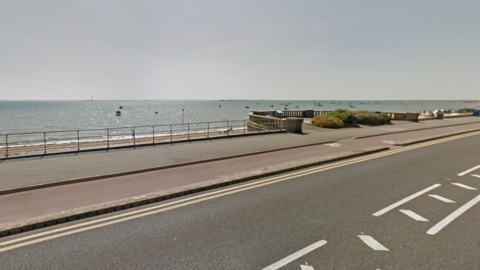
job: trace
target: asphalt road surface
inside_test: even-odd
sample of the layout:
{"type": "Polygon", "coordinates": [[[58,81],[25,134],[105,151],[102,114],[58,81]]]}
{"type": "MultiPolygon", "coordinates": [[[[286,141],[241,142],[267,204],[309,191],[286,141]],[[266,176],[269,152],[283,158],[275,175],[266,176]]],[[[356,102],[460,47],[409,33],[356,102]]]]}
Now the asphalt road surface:
{"type": "Polygon", "coordinates": [[[480,151],[480,135],[438,143],[432,142],[427,146],[413,146],[317,167],[210,191],[112,214],[47,228],[0,240],[0,269],[294,269],[298,270],[341,269],[480,269],[480,204],[480,151]]]}

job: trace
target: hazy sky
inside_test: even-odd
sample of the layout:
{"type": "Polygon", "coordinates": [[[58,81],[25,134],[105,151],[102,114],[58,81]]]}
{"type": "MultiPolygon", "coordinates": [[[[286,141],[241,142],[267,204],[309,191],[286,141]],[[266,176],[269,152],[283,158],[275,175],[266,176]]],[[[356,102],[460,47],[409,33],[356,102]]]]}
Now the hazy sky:
{"type": "Polygon", "coordinates": [[[480,0],[445,1],[417,0],[285,1],[281,0],[261,1],[194,0],[142,1],[137,0],[53,1],[0,0],[0,100],[35,99],[89,99],[93,94],[95,99],[310,99],[326,100],[331,99],[480,99],[480,0]]]}

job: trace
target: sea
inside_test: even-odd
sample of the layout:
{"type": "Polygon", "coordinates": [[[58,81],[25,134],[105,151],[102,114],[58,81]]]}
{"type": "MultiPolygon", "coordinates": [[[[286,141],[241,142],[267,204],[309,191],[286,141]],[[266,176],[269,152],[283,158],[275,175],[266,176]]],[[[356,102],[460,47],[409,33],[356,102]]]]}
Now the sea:
{"type": "MultiPolygon", "coordinates": [[[[302,110],[311,109],[323,111],[330,111],[340,108],[354,110],[366,110],[392,112],[414,112],[444,109],[458,110],[464,108],[478,108],[478,104],[447,100],[438,101],[432,100],[407,100],[403,101],[393,100],[257,100],[117,100],[113,101],[103,100],[83,100],[79,101],[0,101],[0,146],[5,140],[1,135],[22,133],[51,132],[67,130],[76,130],[99,129],[140,126],[167,125],[174,124],[240,120],[248,119],[248,112],[255,110],[282,110],[286,107],[290,110],[302,110]],[[116,116],[116,111],[121,111],[121,116],[116,116]]],[[[22,140],[28,141],[30,136],[26,134],[21,136],[22,140]]]]}

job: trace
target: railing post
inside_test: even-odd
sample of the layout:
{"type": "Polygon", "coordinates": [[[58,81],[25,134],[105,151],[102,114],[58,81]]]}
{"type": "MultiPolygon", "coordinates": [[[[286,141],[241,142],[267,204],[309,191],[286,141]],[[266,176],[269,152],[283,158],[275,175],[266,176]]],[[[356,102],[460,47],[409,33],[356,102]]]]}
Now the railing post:
{"type": "Polygon", "coordinates": [[[8,153],[9,155],[8,150],[8,135],[9,134],[5,135],[6,139],[6,157],[8,157],[8,153]]]}
{"type": "Polygon", "coordinates": [[[109,130],[107,127],[107,149],[109,149],[109,130]]]}
{"type": "Polygon", "coordinates": [[[152,126],[152,145],[156,144],[155,143],[155,139],[154,135],[155,133],[154,126],[152,126]]]}
{"type": "Polygon", "coordinates": [[[243,125],[244,129],[243,130],[243,134],[245,134],[246,124],[246,120],[244,120],[244,127],[243,125]]]}
{"type": "Polygon", "coordinates": [[[78,152],[80,148],[79,137],[79,130],[77,130],[77,150],[78,152]]]}
{"type": "Polygon", "coordinates": [[[171,144],[173,142],[173,138],[172,125],[170,125],[170,134],[171,144]]]}
{"type": "Polygon", "coordinates": [[[46,154],[47,153],[46,138],[46,132],[44,132],[44,153],[46,154]]]}
{"type": "Polygon", "coordinates": [[[209,122],[207,122],[207,138],[209,138],[209,122]]]}
{"type": "Polygon", "coordinates": [[[189,125],[191,124],[187,123],[187,138],[189,141],[189,125]]]}
{"type": "Polygon", "coordinates": [[[230,134],[229,129],[229,121],[227,121],[227,130],[226,128],[227,132],[227,136],[229,136],[229,132],[230,134]]]}
{"type": "Polygon", "coordinates": [[[134,135],[133,137],[134,141],[134,148],[136,145],[136,138],[135,131],[135,127],[133,127],[133,131],[134,135]]]}

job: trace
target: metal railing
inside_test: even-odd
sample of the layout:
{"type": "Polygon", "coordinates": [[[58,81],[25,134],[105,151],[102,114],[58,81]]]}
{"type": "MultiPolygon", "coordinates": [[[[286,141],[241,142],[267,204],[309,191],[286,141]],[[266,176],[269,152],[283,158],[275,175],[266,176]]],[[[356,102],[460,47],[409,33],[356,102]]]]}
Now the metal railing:
{"type": "Polygon", "coordinates": [[[229,136],[237,134],[256,133],[261,131],[249,132],[246,126],[247,120],[231,120],[224,121],[193,123],[161,125],[120,127],[76,130],[47,131],[43,132],[23,133],[14,133],[6,134],[0,137],[0,157],[27,156],[51,153],[57,153],[74,152],[83,150],[102,149],[106,149],[129,146],[152,145],[163,143],[171,143],[181,141],[205,138],[213,138],[223,136],[229,136]]]}

